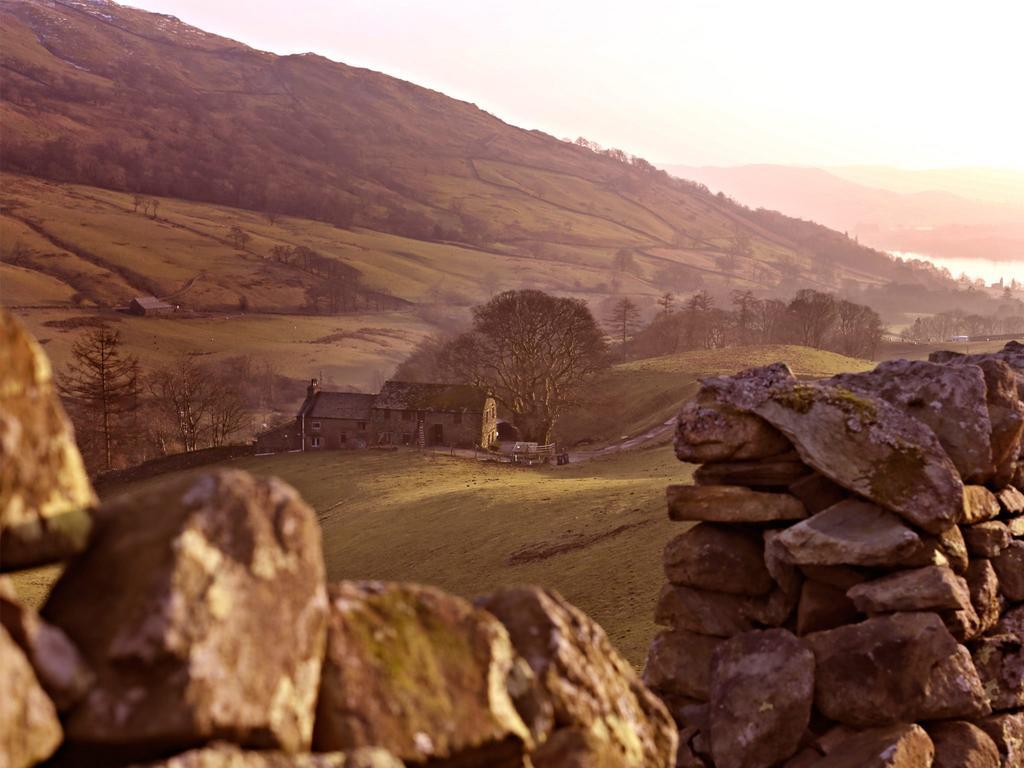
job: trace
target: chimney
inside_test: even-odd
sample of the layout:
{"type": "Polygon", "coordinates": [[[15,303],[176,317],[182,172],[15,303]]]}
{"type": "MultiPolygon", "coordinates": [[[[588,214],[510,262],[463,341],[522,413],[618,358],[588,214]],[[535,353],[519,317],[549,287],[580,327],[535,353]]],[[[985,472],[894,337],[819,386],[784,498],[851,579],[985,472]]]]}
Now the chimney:
{"type": "Polygon", "coordinates": [[[319,382],[317,378],[312,378],[309,385],[307,389],[307,397],[311,397],[319,391],[319,382]]]}

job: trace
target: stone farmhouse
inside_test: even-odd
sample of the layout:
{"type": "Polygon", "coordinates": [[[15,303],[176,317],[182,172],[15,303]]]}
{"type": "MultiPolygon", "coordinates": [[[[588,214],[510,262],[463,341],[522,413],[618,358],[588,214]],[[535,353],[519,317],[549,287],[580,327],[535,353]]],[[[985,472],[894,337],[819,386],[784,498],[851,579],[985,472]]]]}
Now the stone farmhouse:
{"type": "Polygon", "coordinates": [[[496,401],[484,391],[470,386],[442,384],[387,381],[378,395],[323,391],[314,378],[307,389],[307,395],[293,422],[261,434],[256,437],[257,452],[369,448],[374,446],[453,447],[490,446],[499,438],[496,401]]]}

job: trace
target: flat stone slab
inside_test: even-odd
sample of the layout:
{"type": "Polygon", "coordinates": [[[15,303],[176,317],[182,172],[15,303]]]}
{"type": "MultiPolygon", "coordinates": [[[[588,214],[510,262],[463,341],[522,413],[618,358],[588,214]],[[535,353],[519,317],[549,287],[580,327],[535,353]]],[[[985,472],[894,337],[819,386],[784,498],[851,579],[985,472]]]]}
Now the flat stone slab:
{"type": "Polygon", "coordinates": [[[870,502],[850,498],[784,530],[778,537],[779,543],[785,548],[793,562],[799,565],[820,566],[842,565],[861,566],[891,566],[911,560],[923,551],[924,545],[921,538],[897,516],[870,502]]]}
{"type": "Polygon", "coordinates": [[[699,485],[732,485],[746,487],[785,487],[809,475],[813,471],[800,461],[795,455],[784,460],[765,459],[758,461],[705,463],[694,472],[694,482],[699,485]]]}
{"type": "Polygon", "coordinates": [[[962,526],[962,533],[970,556],[978,558],[990,558],[998,556],[1002,551],[1008,547],[1013,537],[1011,531],[1004,522],[994,520],[969,526],[962,526]]]}
{"type": "Polygon", "coordinates": [[[860,623],[808,635],[804,639],[816,654],[815,706],[825,717],[855,727],[866,727],[938,719],[968,719],[987,715],[990,710],[984,690],[967,649],[957,642],[936,613],[903,613],[874,617],[860,623]]]}
{"type": "Polygon", "coordinates": [[[736,527],[703,522],[670,540],[663,553],[663,562],[666,575],[670,583],[732,594],[759,596],[769,593],[775,585],[766,565],[762,536],[756,531],[749,531],[736,527]]]}
{"type": "Polygon", "coordinates": [[[761,492],[737,486],[668,485],[667,498],[670,519],[678,521],[702,521],[728,523],[767,523],[781,521],[801,520],[807,517],[807,511],[799,500],[789,494],[761,492]]]}
{"type": "Polygon", "coordinates": [[[868,614],[919,611],[973,610],[966,581],[947,567],[937,566],[929,566],[921,568],[902,571],[854,586],[846,592],[858,610],[868,614]]]}

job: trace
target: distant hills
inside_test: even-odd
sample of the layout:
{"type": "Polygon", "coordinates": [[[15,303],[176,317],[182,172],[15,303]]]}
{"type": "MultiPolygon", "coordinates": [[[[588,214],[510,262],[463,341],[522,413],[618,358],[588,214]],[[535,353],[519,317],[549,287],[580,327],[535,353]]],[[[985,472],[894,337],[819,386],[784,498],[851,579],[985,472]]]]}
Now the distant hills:
{"type": "Polygon", "coordinates": [[[1024,173],[984,169],[936,171],[912,171],[879,167],[852,167],[829,169],[775,165],[752,165],[732,167],[702,167],[667,165],[669,173],[697,181],[753,207],[772,207],[790,215],[813,220],[858,237],[863,243],[882,249],[925,253],[937,256],[999,260],[1024,259],[1024,173]]]}
{"type": "Polygon", "coordinates": [[[0,0],[0,51],[4,169],[24,180],[5,184],[0,223],[20,236],[5,239],[5,249],[21,240],[18,263],[63,282],[58,261],[44,256],[71,252],[88,265],[71,286],[77,301],[104,305],[143,289],[162,294],[191,289],[196,307],[218,308],[251,292],[258,310],[293,311],[318,278],[251,261],[278,245],[307,246],[352,268],[367,296],[387,293],[403,301],[470,305],[501,289],[528,285],[593,299],[624,294],[652,298],[665,291],[688,293],[703,287],[722,295],[736,288],[783,296],[802,286],[833,290],[868,289],[895,282],[945,290],[950,285],[936,274],[907,267],[828,228],[770,211],[753,211],[620,152],[517,128],[465,102],[382,74],[341,64],[313,54],[276,56],[189,26],[176,19],[99,0],[0,0]],[[100,189],[165,198],[153,217],[136,216],[130,238],[102,234],[133,207],[132,199],[104,197],[100,189]],[[191,254],[174,251],[181,216],[212,220],[212,227],[188,225],[210,256],[201,280],[191,254]],[[260,212],[268,221],[241,252],[227,235],[232,224],[254,227],[251,216],[230,209],[260,212]],[[261,273],[259,284],[234,290],[235,275],[254,271],[261,273]],[[207,214],[174,206],[173,199],[218,206],[207,214]],[[327,223],[335,229],[316,230],[305,243],[302,221],[327,223]],[[94,289],[87,272],[97,269],[111,275],[94,289]],[[281,216],[292,217],[287,234],[276,229],[281,216]],[[139,247],[151,236],[160,257],[139,247]],[[283,290],[268,290],[266,281],[281,280],[283,290]]]}

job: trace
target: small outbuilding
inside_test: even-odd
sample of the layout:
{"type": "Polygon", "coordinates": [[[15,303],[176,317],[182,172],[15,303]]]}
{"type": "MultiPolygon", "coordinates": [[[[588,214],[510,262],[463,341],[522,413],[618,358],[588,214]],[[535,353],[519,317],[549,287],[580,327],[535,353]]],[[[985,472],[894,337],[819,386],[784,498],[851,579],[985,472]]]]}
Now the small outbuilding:
{"type": "Polygon", "coordinates": [[[135,315],[146,316],[161,315],[174,313],[177,309],[176,305],[167,302],[153,296],[143,296],[133,298],[130,302],[128,308],[128,312],[135,315]]]}

